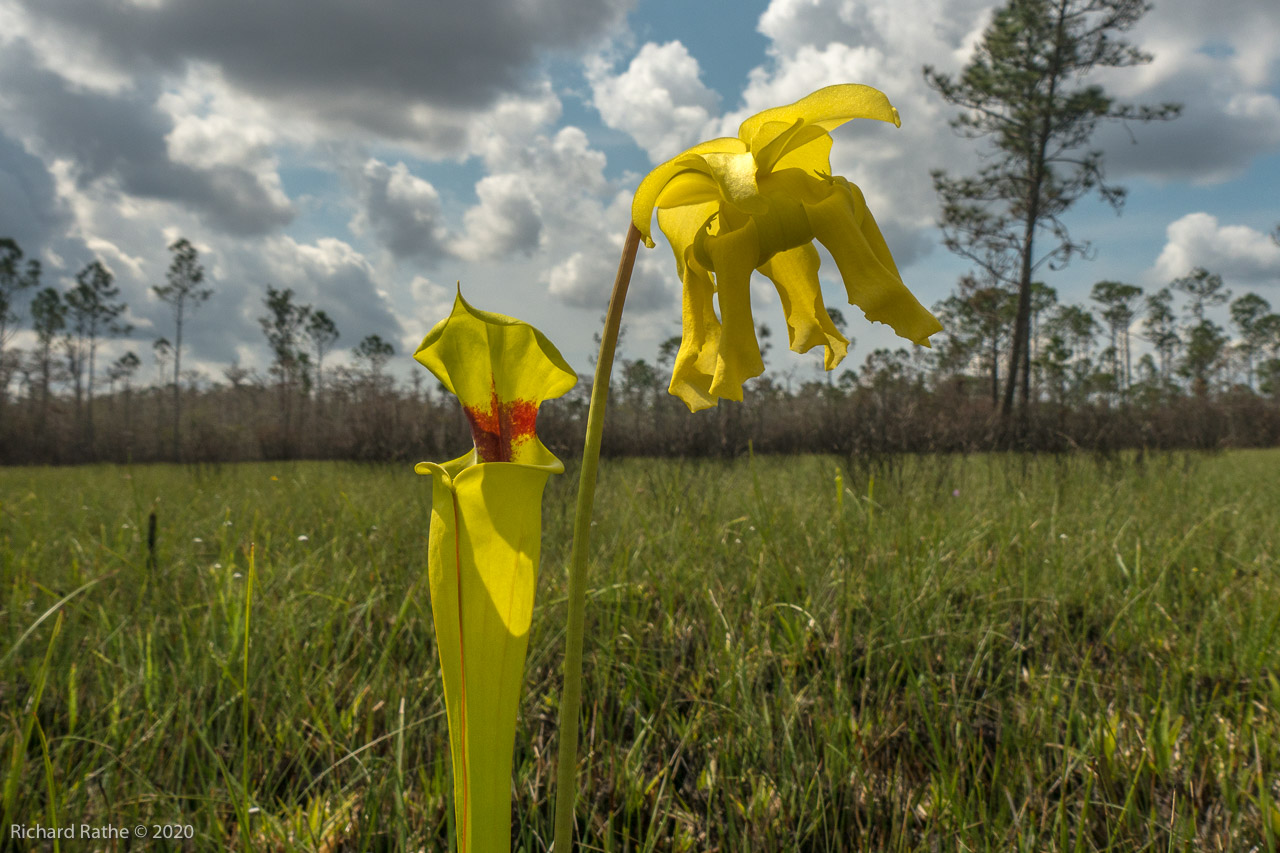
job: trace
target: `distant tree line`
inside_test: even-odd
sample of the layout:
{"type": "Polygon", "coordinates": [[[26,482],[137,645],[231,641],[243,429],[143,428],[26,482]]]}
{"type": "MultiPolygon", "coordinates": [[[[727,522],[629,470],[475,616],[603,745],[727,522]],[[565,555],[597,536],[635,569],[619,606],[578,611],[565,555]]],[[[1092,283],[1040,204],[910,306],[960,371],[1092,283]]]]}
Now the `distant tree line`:
{"type": "Polygon", "coordinates": [[[303,455],[381,457],[388,454],[379,435],[394,421],[380,422],[371,410],[396,393],[385,370],[395,348],[375,333],[353,347],[354,363],[326,369],[325,359],[341,335],[328,313],[297,302],[293,290],[267,286],[259,323],[274,358],[266,378],[233,362],[223,372],[224,384],[182,367],[185,335],[199,308],[213,296],[196,248],[184,237],[168,246],[172,256],[164,284],[155,285],[151,291],[172,310],[173,335],[154,339],[150,355],[156,371],[149,382],[140,375],[145,359],[130,349],[103,367],[98,356],[106,340],[133,332],[121,318],[128,312],[109,268],[96,258],[77,274],[68,290],[44,285],[40,260],[28,258],[15,240],[0,237],[0,463],[244,459],[291,457],[303,455]],[[35,343],[23,351],[10,344],[25,320],[35,343]],[[328,421],[337,412],[343,423],[328,421]]]}
{"type": "MultiPolygon", "coordinates": [[[[174,309],[173,340],[157,338],[147,359],[131,349],[103,366],[99,355],[106,340],[130,332],[111,271],[96,259],[79,272],[66,292],[42,283],[43,268],[10,239],[1,239],[0,255],[0,461],[9,464],[172,460],[198,462],[309,457],[375,460],[437,459],[461,453],[470,440],[467,424],[453,399],[419,369],[409,384],[395,382],[386,369],[395,347],[375,334],[359,341],[348,364],[331,364],[340,330],[326,311],[299,303],[292,290],[267,285],[258,322],[273,359],[265,376],[232,362],[218,379],[181,367],[185,334],[197,308],[214,295],[191,243],[175,241],[166,282],[153,290],[174,309]],[[11,344],[22,325],[31,331],[25,350],[11,344]]],[[[1151,294],[1123,281],[1099,281],[1085,304],[1062,303],[1053,287],[1033,282],[1029,319],[1029,411],[1019,447],[1036,450],[1259,446],[1280,442],[1280,315],[1257,293],[1232,296],[1219,275],[1197,267],[1151,294]],[[1225,305],[1228,322],[1220,324],[1210,314],[1225,305]]],[[[664,390],[680,338],[664,340],[653,360],[621,358],[616,369],[605,444],[608,454],[735,455],[747,451],[858,454],[977,451],[997,445],[1003,376],[1015,328],[1017,292],[965,276],[951,295],[934,306],[946,329],[931,349],[875,349],[859,367],[820,375],[799,367],[767,373],[748,384],[746,402],[692,415],[664,390]]],[[[586,378],[566,399],[545,403],[538,431],[557,453],[575,456],[586,420],[586,378]]],[[[764,325],[758,331],[766,360],[773,346],[773,332],[764,325]]],[[[833,322],[847,334],[843,312],[828,307],[833,322]]]]}

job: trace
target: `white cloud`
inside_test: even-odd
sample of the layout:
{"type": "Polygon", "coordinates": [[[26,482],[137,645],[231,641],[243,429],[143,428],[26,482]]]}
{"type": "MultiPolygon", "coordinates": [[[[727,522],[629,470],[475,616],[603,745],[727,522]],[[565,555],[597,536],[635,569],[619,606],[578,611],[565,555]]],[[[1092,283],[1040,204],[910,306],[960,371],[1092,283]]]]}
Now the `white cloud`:
{"type": "Polygon", "coordinates": [[[404,324],[406,328],[400,339],[403,352],[411,355],[421,342],[426,332],[450,314],[455,293],[454,288],[437,284],[425,276],[418,275],[413,278],[408,289],[412,297],[414,322],[404,324]]]}
{"type": "Polygon", "coordinates": [[[678,40],[659,45],[651,42],[643,45],[624,72],[614,75],[611,63],[599,56],[590,58],[586,64],[587,76],[592,88],[593,103],[607,126],[628,133],[655,163],[665,160],[704,138],[719,100],[718,95],[701,83],[699,63],[678,40]]]}
{"type": "Polygon", "coordinates": [[[562,257],[563,245],[579,245],[598,229],[602,213],[601,198],[610,190],[603,173],[606,162],[604,154],[591,148],[587,136],[578,128],[569,125],[550,137],[539,134],[494,134],[484,144],[484,159],[491,173],[476,183],[477,204],[465,212],[463,234],[456,242],[455,252],[461,258],[478,261],[493,260],[516,254],[530,255],[545,248],[552,257],[562,257]]]}
{"type": "Polygon", "coordinates": [[[491,259],[515,253],[531,254],[539,247],[542,237],[541,209],[527,182],[517,172],[486,176],[477,183],[476,190],[479,203],[467,211],[464,217],[465,233],[457,245],[457,252],[461,257],[471,260],[491,259]]]}
{"type": "Polygon", "coordinates": [[[447,147],[451,130],[467,130],[447,118],[483,113],[502,97],[528,93],[530,73],[547,52],[578,47],[606,33],[626,12],[628,0],[469,0],[465,7],[406,0],[389,0],[355,10],[347,0],[311,0],[303,12],[293,13],[279,3],[256,0],[225,0],[219,3],[102,3],[97,0],[4,0],[8,16],[22,23],[23,38],[41,37],[41,53],[55,69],[85,56],[95,56],[94,67],[110,66],[134,78],[178,74],[193,60],[217,68],[234,87],[285,113],[309,115],[319,124],[407,142],[434,133],[431,143],[447,147]]]}
{"type": "Polygon", "coordinates": [[[1199,266],[1221,275],[1227,280],[1253,284],[1274,284],[1280,280],[1280,247],[1266,234],[1244,225],[1221,225],[1217,217],[1203,212],[1187,214],[1172,223],[1166,229],[1167,241],[1148,276],[1155,286],[1161,286],[1199,266]]]}
{"type": "Polygon", "coordinates": [[[349,225],[356,234],[373,232],[379,240],[396,258],[419,257],[431,260],[441,255],[448,240],[439,193],[431,183],[412,174],[402,161],[391,166],[375,158],[369,158],[358,176],[358,193],[361,207],[349,225]]]}
{"type": "Polygon", "coordinates": [[[613,277],[616,261],[610,261],[610,252],[594,250],[589,252],[577,251],[551,269],[547,276],[548,288],[551,295],[572,306],[598,309],[608,304],[607,294],[602,298],[601,282],[607,282],[613,277]]]}

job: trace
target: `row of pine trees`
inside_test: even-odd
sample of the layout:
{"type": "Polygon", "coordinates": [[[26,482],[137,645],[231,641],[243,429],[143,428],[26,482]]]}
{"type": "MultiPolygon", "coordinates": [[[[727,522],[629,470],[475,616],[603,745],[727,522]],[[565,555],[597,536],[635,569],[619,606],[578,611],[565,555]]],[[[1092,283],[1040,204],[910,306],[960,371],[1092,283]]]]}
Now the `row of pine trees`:
{"type": "MultiPolygon", "coordinates": [[[[111,271],[98,260],[88,263],[65,292],[43,284],[41,265],[9,238],[0,243],[0,459],[8,463],[45,462],[256,459],[307,456],[371,459],[407,458],[425,450],[454,453],[467,437],[465,422],[448,396],[423,386],[423,372],[414,370],[410,386],[398,385],[386,369],[395,348],[374,334],[359,341],[348,364],[330,365],[340,332],[328,312],[298,303],[291,290],[266,286],[258,322],[273,359],[266,376],[232,363],[217,378],[182,368],[183,336],[213,292],[194,247],[184,238],[173,243],[166,281],[153,290],[172,310],[173,336],[155,339],[146,360],[132,349],[102,364],[106,341],[132,333],[111,271]],[[31,331],[25,350],[9,344],[23,324],[31,331]]],[[[1032,289],[1029,384],[1042,429],[1024,436],[1031,448],[1107,444],[1177,446],[1270,443],[1270,415],[1220,433],[1180,432],[1178,411],[1195,402],[1201,419],[1245,404],[1280,413],[1280,315],[1257,293],[1232,294],[1219,275],[1196,268],[1153,293],[1123,282],[1099,281],[1083,304],[1060,301],[1054,289],[1038,281],[1032,289]],[[1117,418],[1167,421],[1163,427],[1136,430],[1107,425],[1117,418]]],[[[747,402],[691,421],[663,391],[680,338],[664,340],[653,360],[626,357],[625,330],[615,379],[613,429],[631,437],[611,444],[615,452],[722,454],[741,452],[750,441],[759,450],[833,452],[875,445],[900,450],[966,450],[991,444],[1017,301],[1010,289],[982,286],[965,276],[951,295],[934,306],[946,329],[931,348],[878,349],[857,364],[828,373],[806,367],[776,368],[749,384],[747,402]],[[962,429],[946,435],[915,421],[936,410],[962,429]]],[[[585,406],[585,381],[564,403],[550,404],[541,425],[550,440],[572,454],[585,406]]],[[[758,330],[767,364],[775,337],[764,324],[758,330]]],[[[833,321],[847,334],[843,312],[829,307],[833,321]]]]}

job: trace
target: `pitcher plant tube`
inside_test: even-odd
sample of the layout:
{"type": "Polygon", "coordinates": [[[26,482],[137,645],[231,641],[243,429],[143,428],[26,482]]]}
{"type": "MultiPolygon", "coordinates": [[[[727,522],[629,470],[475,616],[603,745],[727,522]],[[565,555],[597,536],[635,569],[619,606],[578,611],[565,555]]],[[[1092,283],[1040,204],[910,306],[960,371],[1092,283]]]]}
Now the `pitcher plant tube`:
{"type": "Polygon", "coordinates": [[[510,849],[512,759],[516,720],[533,607],[541,540],[541,496],[549,475],[563,473],[564,465],[540,442],[535,429],[539,403],[569,391],[577,377],[547,338],[525,322],[472,308],[458,293],[451,315],[432,329],[414,355],[460,402],[471,427],[474,446],[466,455],[442,464],[422,462],[414,470],[432,476],[432,511],[429,531],[428,572],[434,624],[443,679],[454,788],[455,828],[459,853],[499,853],[510,849]]]}
{"type": "Polygon", "coordinates": [[[825,369],[832,370],[847,353],[848,343],[826,313],[818,279],[820,257],[813,242],[821,243],[833,256],[850,303],[861,308],[868,319],[888,324],[899,335],[923,347],[943,327],[906,287],[859,187],[830,171],[831,131],[853,118],[870,118],[900,126],[899,114],[884,94],[868,86],[844,84],[825,87],[790,105],[766,110],[743,121],[736,137],[714,139],[695,146],[654,169],[638,187],[596,365],[580,477],[570,569],[564,683],[560,707],[554,852],[569,852],[573,834],[588,539],[604,413],[621,313],[639,242],[652,248],[651,221],[656,209],[659,227],[670,242],[683,287],[682,338],[669,389],[693,411],[717,405],[719,399],[742,400],[743,382],[764,372],[750,302],[750,279],[757,270],[772,281],[780,294],[791,349],[802,353],[822,344],[825,369]]]}

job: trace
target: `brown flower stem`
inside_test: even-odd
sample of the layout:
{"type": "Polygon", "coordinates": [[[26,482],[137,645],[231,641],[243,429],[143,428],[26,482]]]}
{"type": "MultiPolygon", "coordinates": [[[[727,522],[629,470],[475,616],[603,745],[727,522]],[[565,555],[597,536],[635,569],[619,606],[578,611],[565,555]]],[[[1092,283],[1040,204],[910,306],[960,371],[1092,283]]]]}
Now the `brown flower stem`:
{"type": "Polygon", "coordinates": [[[569,574],[567,623],[562,695],[559,709],[555,828],[552,850],[556,853],[568,853],[572,846],[577,787],[576,782],[585,610],[587,555],[601,442],[612,368],[624,303],[641,237],[639,230],[632,224],[627,233],[605,321],[592,389],[580,473],[569,574]]]}

